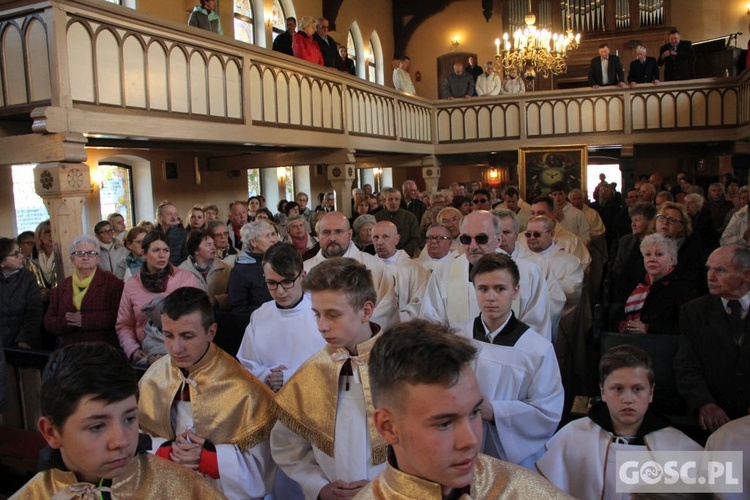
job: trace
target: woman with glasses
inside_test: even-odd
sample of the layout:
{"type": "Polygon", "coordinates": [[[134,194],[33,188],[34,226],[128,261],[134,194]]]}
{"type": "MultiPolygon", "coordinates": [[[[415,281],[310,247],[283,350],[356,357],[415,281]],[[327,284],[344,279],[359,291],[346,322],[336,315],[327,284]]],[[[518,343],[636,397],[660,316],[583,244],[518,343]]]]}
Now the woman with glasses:
{"type": "Polygon", "coordinates": [[[317,331],[317,323],[313,313],[309,295],[303,293],[302,282],[305,276],[302,257],[294,245],[287,243],[280,243],[270,247],[263,257],[262,268],[265,278],[265,286],[274,300],[265,303],[253,313],[236,357],[250,372],[268,385],[276,393],[305,360],[324,346],[325,342],[321,336],[312,334],[317,331]]]}
{"type": "Polygon", "coordinates": [[[643,334],[679,334],[678,325],[681,305],[697,297],[698,294],[693,284],[674,272],[678,257],[677,245],[675,240],[657,233],[646,236],[640,244],[640,249],[646,270],[645,275],[631,292],[624,306],[619,327],[620,333],[643,334]]]}
{"type": "Polygon", "coordinates": [[[33,274],[24,268],[24,258],[21,250],[13,239],[0,237],[0,347],[21,347],[25,348],[38,347],[40,342],[40,329],[42,318],[42,304],[39,289],[33,274]]]}
{"type": "Polygon", "coordinates": [[[133,276],[138,273],[142,265],[144,258],[143,251],[141,245],[145,236],[148,232],[145,228],[137,226],[128,231],[123,241],[124,246],[128,251],[124,259],[117,264],[115,271],[116,276],[126,282],[133,276]]]}
{"type": "Polygon", "coordinates": [[[158,314],[149,318],[149,312],[153,311],[156,303],[177,288],[186,286],[200,288],[200,284],[191,273],[173,266],[169,261],[170,255],[169,240],[163,232],[155,230],[148,233],[144,238],[141,245],[144,256],[144,262],[138,273],[125,283],[115,325],[119,342],[129,359],[135,362],[143,360],[150,362],[155,360],[155,356],[149,357],[149,353],[143,348],[147,326],[153,326],[153,318],[158,319],[158,314]]]}
{"type": "Polygon", "coordinates": [[[206,292],[214,309],[228,310],[227,286],[232,267],[216,257],[216,250],[213,236],[207,230],[202,231],[193,231],[189,234],[186,242],[188,257],[179,267],[193,274],[200,283],[200,288],[206,292]]]}
{"type": "Polygon", "coordinates": [[[105,342],[117,347],[119,344],[115,330],[115,324],[124,283],[113,274],[98,268],[99,242],[93,237],[84,235],[74,239],[70,246],[70,258],[74,269],[73,273],[52,290],[50,304],[44,318],[44,327],[57,336],[57,346],[60,347],[80,342],[105,342]]]}
{"type": "Polygon", "coordinates": [[[708,256],[704,250],[702,242],[698,238],[693,236],[693,228],[692,221],[685,208],[682,204],[671,202],[665,202],[661,207],[656,217],[656,232],[674,240],[678,247],[678,254],[675,272],[694,284],[700,292],[707,292],[705,265],[708,256]]]}
{"type": "Polygon", "coordinates": [[[264,254],[273,244],[277,243],[279,236],[275,225],[268,221],[261,220],[244,225],[240,232],[243,250],[238,256],[234,267],[231,272],[228,285],[229,305],[231,312],[251,314],[264,303],[273,300],[265,284],[261,264],[264,254]]]}

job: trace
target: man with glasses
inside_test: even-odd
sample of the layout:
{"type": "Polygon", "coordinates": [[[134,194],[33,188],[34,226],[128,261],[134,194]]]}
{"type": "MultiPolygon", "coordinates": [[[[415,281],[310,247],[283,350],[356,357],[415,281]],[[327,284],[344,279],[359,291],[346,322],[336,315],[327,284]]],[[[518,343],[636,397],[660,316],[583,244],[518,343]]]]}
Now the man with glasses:
{"type": "Polygon", "coordinates": [[[457,257],[458,253],[451,248],[454,241],[448,228],[442,224],[434,223],[429,226],[426,233],[426,244],[419,256],[415,261],[422,265],[430,274],[440,267],[442,263],[448,262],[457,257]]]}
{"type": "Polygon", "coordinates": [[[96,238],[99,242],[98,249],[98,267],[103,270],[113,274],[118,264],[125,259],[129,251],[118,241],[114,237],[115,232],[110,222],[106,220],[102,220],[93,227],[96,238]]]}
{"type": "Polygon", "coordinates": [[[330,27],[328,19],[322,17],[317,20],[317,30],[313,37],[313,38],[317,43],[323,56],[324,66],[334,68],[341,68],[342,65],[341,58],[338,51],[338,44],[332,37],[328,36],[329,28],[330,27]]]}
{"type": "MultiPolygon", "coordinates": [[[[479,313],[475,290],[469,279],[470,268],[483,256],[495,252],[501,252],[502,236],[500,221],[487,211],[477,211],[465,216],[461,223],[459,240],[465,249],[464,256],[459,256],[432,273],[426,288],[421,313],[422,318],[448,323],[452,327],[460,327],[468,320],[476,317],[479,313]]],[[[513,308],[519,318],[546,338],[551,339],[550,309],[547,283],[537,265],[520,259],[517,263],[521,272],[520,291],[513,308]]]]}
{"type": "Polygon", "coordinates": [[[451,207],[446,207],[438,211],[437,222],[447,228],[453,241],[451,244],[451,250],[454,250],[458,253],[463,253],[464,248],[460,244],[458,237],[460,233],[460,223],[463,216],[461,212],[457,208],[451,207]]]}
{"type": "Polygon", "coordinates": [[[397,305],[398,301],[395,294],[393,281],[387,278],[385,267],[384,263],[376,256],[360,251],[352,241],[352,232],[348,218],[342,212],[330,212],[321,217],[317,224],[316,228],[319,239],[320,251],[312,258],[304,262],[304,268],[306,272],[330,258],[340,257],[351,258],[364,265],[370,271],[377,296],[377,300],[372,321],[379,324],[383,328],[399,322],[397,305]]]}
{"type": "Polygon", "coordinates": [[[481,210],[490,211],[491,209],[490,195],[488,190],[482,188],[478,188],[473,192],[472,197],[473,211],[481,210]]]}

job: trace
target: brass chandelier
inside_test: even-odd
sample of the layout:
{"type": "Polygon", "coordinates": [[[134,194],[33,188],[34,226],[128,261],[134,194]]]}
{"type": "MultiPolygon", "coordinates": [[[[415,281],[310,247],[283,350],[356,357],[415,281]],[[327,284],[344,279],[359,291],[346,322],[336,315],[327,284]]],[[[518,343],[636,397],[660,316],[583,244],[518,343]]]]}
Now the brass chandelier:
{"type": "Polygon", "coordinates": [[[578,48],[580,44],[580,34],[574,34],[570,28],[563,34],[553,33],[545,29],[540,30],[535,26],[536,16],[531,10],[531,0],[529,0],[529,10],[525,18],[526,27],[522,30],[518,29],[512,36],[512,42],[507,32],[503,35],[503,39],[495,39],[496,52],[495,56],[494,71],[499,74],[503,72],[507,75],[514,71],[525,78],[529,87],[533,90],[533,82],[538,74],[547,79],[550,74],[557,75],[565,73],[567,69],[566,59],[569,52],[578,48]]]}

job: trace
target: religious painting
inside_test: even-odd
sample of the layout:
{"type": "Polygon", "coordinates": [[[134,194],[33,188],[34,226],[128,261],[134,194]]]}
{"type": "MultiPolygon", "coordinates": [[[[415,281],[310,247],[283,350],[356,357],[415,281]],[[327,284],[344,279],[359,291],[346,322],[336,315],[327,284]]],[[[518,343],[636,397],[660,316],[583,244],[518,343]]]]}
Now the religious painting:
{"type": "Polygon", "coordinates": [[[163,164],[163,169],[164,179],[168,181],[177,180],[179,177],[178,162],[166,161],[163,164]]]}
{"type": "Polygon", "coordinates": [[[554,183],[563,182],[568,190],[578,188],[585,191],[587,155],[587,145],[570,145],[566,146],[519,148],[519,187],[524,196],[524,200],[530,202],[537,196],[550,194],[550,188],[554,183]]]}

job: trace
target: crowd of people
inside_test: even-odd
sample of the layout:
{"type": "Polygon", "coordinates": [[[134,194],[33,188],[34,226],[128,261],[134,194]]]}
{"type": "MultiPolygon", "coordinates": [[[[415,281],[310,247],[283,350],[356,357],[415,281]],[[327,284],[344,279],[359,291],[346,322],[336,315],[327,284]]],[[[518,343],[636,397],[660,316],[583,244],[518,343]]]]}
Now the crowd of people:
{"type": "MultiPolygon", "coordinates": [[[[585,192],[556,182],[549,192],[527,202],[514,184],[486,189],[479,182],[457,183],[432,193],[421,193],[414,179],[376,193],[369,184],[352,190],[351,219],[341,212],[334,193],[322,193],[311,210],[306,192],[279,203],[273,215],[261,195],[230,203],[224,221],[216,205],[192,206],[186,225],[173,202],[160,202],[154,222],[144,221],[128,230],[121,214],[111,214],[63,251],[52,242],[50,221],[41,222],[36,232],[0,239],[0,329],[4,347],[90,349],[91,343],[107,344],[125,360],[149,367],[140,383],[137,419],[150,440],[143,450],[200,473],[221,493],[231,498],[258,498],[272,491],[280,498],[386,497],[392,482],[420,479],[460,490],[474,481],[476,467],[501,468],[511,479],[525,477],[531,490],[583,498],[613,492],[613,480],[600,469],[620,449],[700,450],[709,434],[727,450],[743,446],[732,436],[747,433],[750,386],[746,342],[750,304],[750,232],[747,215],[749,190],[728,174],[708,187],[708,194],[682,171],[675,185],[667,189],[659,173],[644,176],[622,196],[602,175],[590,202],[585,192]],[[461,479],[440,472],[439,450],[421,450],[416,463],[400,461],[414,451],[406,443],[392,397],[393,384],[410,394],[413,382],[460,393],[458,415],[473,422],[467,429],[461,479]],[[631,336],[656,335],[680,339],[673,368],[680,402],[661,401],[648,352],[629,345],[601,353],[598,377],[587,370],[594,309],[601,309],[602,328],[631,336]],[[217,310],[245,315],[247,327],[237,352],[225,353],[215,345],[217,310]],[[594,391],[600,396],[586,417],[566,425],[571,396],[594,391]],[[456,363],[451,376],[412,375],[423,342],[432,349],[421,363],[443,367],[456,363]],[[695,416],[698,423],[690,438],[673,428],[660,412],[695,416]],[[381,341],[388,359],[373,367],[381,341]],[[73,274],[62,275],[62,258],[70,258],[73,274]],[[390,358],[402,347],[405,359],[390,358]]],[[[66,445],[53,438],[61,423],[51,419],[43,434],[54,451],[66,445]]],[[[433,407],[412,395],[424,419],[433,407]]],[[[437,411],[444,401],[426,396],[437,411]]],[[[113,469],[92,477],[112,479],[113,469]]]]}

